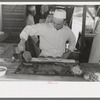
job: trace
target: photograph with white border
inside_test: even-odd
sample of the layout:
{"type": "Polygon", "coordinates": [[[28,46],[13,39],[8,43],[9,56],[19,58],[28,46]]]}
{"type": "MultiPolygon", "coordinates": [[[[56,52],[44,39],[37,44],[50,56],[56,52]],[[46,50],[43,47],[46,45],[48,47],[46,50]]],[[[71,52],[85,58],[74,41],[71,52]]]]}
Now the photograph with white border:
{"type": "Polygon", "coordinates": [[[0,87],[2,91],[0,92],[1,96],[0,97],[100,97],[97,91],[99,86],[100,78],[100,44],[99,46],[100,40],[100,30],[99,26],[100,18],[100,2],[2,2],[0,5],[0,87]],[[13,93],[10,91],[15,91],[13,93]]]}

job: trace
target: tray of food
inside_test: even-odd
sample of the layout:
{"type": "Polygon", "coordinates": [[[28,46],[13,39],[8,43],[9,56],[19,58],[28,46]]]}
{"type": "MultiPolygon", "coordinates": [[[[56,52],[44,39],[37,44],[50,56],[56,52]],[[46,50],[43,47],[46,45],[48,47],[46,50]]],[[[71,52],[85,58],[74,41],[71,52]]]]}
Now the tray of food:
{"type": "Polygon", "coordinates": [[[86,81],[99,82],[100,80],[100,66],[93,64],[91,65],[95,65],[96,68],[93,68],[95,67],[90,65],[92,64],[88,64],[72,63],[63,63],[61,62],[57,63],[59,62],[54,63],[56,62],[50,63],[47,62],[43,63],[39,63],[35,62],[31,63],[32,62],[28,63],[24,62],[26,63],[22,63],[16,70],[15,73],[18,74],[24,74],[39,75],[47,75],[62,76],[67,76],[80,77],[84,78],[86,81]],[[99,70],[96,70],[97,69],[99,70]]]}
{"type": "Polygon", "coordinates": [[[47,63],[49,62],[45,63],[38,63],[34,62],[36,63],[23,63],[16,69],[15,73],[18,74],[26,74],[41,75],[56,75],[60,76],[58,75],[65,76],[83,76],[84,75],[84,71],[83,70],[79,65],[74,63],[75,64],[68,63],[70,64],[66,63],[47,63]]]}

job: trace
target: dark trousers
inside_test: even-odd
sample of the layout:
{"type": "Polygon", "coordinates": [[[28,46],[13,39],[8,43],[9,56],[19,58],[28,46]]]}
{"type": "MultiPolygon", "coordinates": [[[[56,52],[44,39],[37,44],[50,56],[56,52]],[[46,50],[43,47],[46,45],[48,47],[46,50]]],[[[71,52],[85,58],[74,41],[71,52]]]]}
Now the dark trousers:
{"type": "Polygon", "coordinates": [[[25,43],[25,50],[30,52],[32,57],[39,57],[40,52],[41,50],[39,48],[39,40],[36,44],[35,41],[29,36],[27,41],[25,43]]]}

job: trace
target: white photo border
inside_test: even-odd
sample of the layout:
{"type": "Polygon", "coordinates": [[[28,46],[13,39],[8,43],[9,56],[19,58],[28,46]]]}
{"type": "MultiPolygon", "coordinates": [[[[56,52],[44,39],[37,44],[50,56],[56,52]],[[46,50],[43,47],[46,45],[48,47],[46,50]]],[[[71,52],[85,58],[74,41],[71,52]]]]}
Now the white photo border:
{"type": "MultiPolygon", "coordinates": [[[[56,84],[48,84],[48,81],[0,81],[0,98],[89,98],[93,97],[91,98],[96,98],[100,97],[100,92],[99,94],[100,88],[100,83],[98,82],[67,82],[63,81],[65,82],[59,81],[53,81],[53,83],[58,83],[56,84]]],[[[53,4],[60,5],[58,4],[63,5],[100,5],[100,2],[0,2],[1,5],[21,5],[36,4],[34,5],[43,4],[47,4],[51,5],[53,4]]]]}

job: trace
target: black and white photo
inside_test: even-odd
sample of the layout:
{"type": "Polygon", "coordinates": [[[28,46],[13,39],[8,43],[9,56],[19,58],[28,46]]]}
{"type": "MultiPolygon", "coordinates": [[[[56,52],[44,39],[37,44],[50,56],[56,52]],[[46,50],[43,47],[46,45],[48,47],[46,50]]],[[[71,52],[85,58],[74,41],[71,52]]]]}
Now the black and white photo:
{"type": "MultiPolygon", "coordinates": [[[[31,82],[29,86],[30,88],[33,82],[34,86],[40,84],[43,86],[43,82],[47,87],[47,85],[56,86],[62,83],[64,89],[65,83],[69,84],[69,83],[73,84],[71,88],[76,86],[75,90],[78,85],[75,85],[78,81],[80,87],[87,83],[99,83],[100,81],[100,24],[100,3],[81,3],[75,2],[75,5],[73,2],[69,3],[65,2],[40,2],[35,2],[29,3],[31,2],[16,3],[12,2],[10,3],[0,3],[0,83],[5,82],[16,82],[16,86],[17,88],[20,82],[24,83],[26,89],[29,90],[27,86],[27,82],[31,82]]],[[[67,91],[71,94],[71,89],[67,91]]],[[[15,83],[11,85],[15,87],[15,83]]],[[[62,96],[66,96],[63,93],[62,96]]],[[[21,92],[25,91],[23,89],[21,92]]],[[[71,87],[66,86],[69,88],[71,87]]],[[[32,94],[29,95],[32,96],[32,94]]],[[[32,87],[31,90],[32,92],[32,87]]]]}

